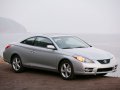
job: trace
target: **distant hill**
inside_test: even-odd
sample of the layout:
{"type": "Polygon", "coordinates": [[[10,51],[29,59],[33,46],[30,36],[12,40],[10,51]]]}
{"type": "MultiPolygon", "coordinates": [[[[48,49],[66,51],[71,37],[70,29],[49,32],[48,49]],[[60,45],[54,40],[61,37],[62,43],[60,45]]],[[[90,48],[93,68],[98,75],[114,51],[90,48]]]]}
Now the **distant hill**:
{"type": "Polygon", "coordinates": [[[22,33],[27,32],[24,26],[20,24],[13,20],[6,18],[0,17],[0,33],[22,33]]]}

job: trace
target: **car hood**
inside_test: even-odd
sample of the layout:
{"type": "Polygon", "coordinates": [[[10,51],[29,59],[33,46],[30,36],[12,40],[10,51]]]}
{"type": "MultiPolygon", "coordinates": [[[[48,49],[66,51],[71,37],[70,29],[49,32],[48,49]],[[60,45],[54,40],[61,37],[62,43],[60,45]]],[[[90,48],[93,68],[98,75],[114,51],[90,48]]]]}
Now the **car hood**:
{"type": "Polygon", "coordinates": [[[113,55],[110,53],[103,50],[92,47],[88,47],[90,48],[81,48],[67,49],[62,50],[67,53],[65,54],[75,55],[79,55],[89,59],[96,60],[109,59],[113,58],[113,55]]]}

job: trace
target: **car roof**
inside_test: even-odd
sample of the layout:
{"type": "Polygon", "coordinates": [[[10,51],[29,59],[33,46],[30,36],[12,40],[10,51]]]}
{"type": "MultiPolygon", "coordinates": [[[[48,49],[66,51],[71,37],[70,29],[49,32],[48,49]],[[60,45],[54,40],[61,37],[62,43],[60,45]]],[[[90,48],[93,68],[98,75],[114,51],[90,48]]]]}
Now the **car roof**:
{"type": "Polygon", "coordinates": [[[73,36],[75,35],[63,34],[58,34],[56,33],[52,34],[54,33],[50,34],[52,33],[44,34],[40,34],[36,33],[38,34],[33,34],[30,36],[39,36],[48,37],[52,38],[50,37],[55,37],[68,36],[73,36]]]}

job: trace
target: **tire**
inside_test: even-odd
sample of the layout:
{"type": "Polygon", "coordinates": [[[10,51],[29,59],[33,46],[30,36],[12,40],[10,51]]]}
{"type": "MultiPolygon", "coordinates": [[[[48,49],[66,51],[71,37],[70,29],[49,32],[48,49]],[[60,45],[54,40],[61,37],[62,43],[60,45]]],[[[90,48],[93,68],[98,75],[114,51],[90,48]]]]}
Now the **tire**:
{"type": "Polygon", "coordinates": [[[61,77],[65,80],[69,80],[74,78],[74,71],[73,66],[71,62],[67,60],[63,60],[65,61],[62,61],[60,65],[59,70],[61,77]]]}
{"type": "Polygon", "coordinates": [[[23,64],[22,66],[21,58],[17,55],[15,55],[12,59],[12,64],[11,62],[12,68],[13,70],[18,73],[23,71],[24,69],[23,64]]]}
{"type": "Polygon", "coordinates": [[[97,74],[97,76],[104,76],[108,73],[100,73],[102,74],[97,74]]]}

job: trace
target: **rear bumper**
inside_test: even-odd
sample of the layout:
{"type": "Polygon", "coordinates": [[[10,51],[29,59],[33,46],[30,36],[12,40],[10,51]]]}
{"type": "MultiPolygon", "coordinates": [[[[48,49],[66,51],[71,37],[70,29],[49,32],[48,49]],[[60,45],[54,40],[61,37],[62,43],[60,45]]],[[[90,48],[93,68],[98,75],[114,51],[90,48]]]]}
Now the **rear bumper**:
{"type": "Polygon", "coordinates": [[[8,63],[10,63],[10,58],[9,54],[5,53],[7,52],[5,50],[3,53],[3,60],[8,63]]]}

